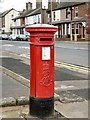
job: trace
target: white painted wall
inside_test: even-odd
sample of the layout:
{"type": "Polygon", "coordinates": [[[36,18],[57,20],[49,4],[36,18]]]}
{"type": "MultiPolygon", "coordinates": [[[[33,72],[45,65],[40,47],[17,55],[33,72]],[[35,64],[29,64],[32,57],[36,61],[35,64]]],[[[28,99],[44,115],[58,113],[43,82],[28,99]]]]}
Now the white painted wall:
{"type": "Polygon", "coordinates": [[[17,19],[16,22],[16,26],[20,26],[21,25],[20,20],[21,19],[17,19]]]}
{"type": "MultiPolygon", "coordinates": [[[[56,10],[54,11],[52,11],[52,22],[59,21],[61,20],[61,11],[60,10],[56,10]],[[54,13],[55,12],[55,21],[54,18],[54,14],[53,16],[54,13]]],[[[48,17],[49,19],[49,16],[48,17]]]]}
{"type": "Polygon", "coordinates": [[[25,18],[25,25],[31,25],[35,23],[38,23],[39,22],[38,19],[39,16],[40,22],[41,24],[41,14],[36,14],[38,15],[29,16],[25,18]]]}
{"type": "Polygon", "coordinates": [[[15,11],[16,10],[11,10],[5,17],[5,29],[4,27],[5,31],[6,32],[10,32],[10,28],[13,24],[13,23],[12,19],[17,16],[18,16],[19,12],[15,11]]]}

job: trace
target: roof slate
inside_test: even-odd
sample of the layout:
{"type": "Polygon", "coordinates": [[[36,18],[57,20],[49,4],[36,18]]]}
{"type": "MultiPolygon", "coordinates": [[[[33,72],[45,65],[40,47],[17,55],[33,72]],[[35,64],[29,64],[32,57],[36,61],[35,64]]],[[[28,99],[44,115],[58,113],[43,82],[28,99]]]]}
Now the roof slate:
{"type": "Polygon", "coordinates": [[[34,9],[26,11],[21,15],[14,18],[13,20],[21,18],[26,17],[33,15],[35,15],[41,13],[41,11],[39,7],[38,9],[34,9]]]}
{"type": "MultiPolygon", "coordinates": [[[[64,2],[56,3],[58,2],[53,2],[52,7],[52,11],[61,9],[69,7],[73,6],[71,7],[78,5],[86,3],[84,2],[64,2]]],[[[14,18],[13,20],[21,18],[30,16],[38,14],[42,13],[41,12],[41,8],[36,8],[38,9],[32,9],[31,11],[31,9],[27,11],[27,10],[21,14],[21,15],[14,18]]],[[[50,12],[51,10],[50,4],[49,6],[49,10],[48,8],[47,12],[50,12]]]]}
{"type": "Polygon", "coordinates": [[[26,15],[28,16],[37,15],[35,14],[40,14],[41,13],[41,9],[40,8],[36,9],[30,13],[26,15]]]}
{"type": "MultiPolygon", "coordinates": [[[[56,6],[57,7],[51,10],[55,10],[62,9],[64,8],[76,6],[82,4],[86,3],[84,2],[61,2],[56,6]]],[[[49,12],[51,9],[50,8],[46,11],[49,12]]]]}
{"type": "Polygon", "coordinates": [[[11,10],[16,10],[13,8],[10,9],[5,11],[1,13],[0,12],[0,17],[2,17],[9,13],[11,10]]]}
{"type": "Polygon", "coordinates": [[[13,20],[26,17],[27,15],[36,10],[34,9],[31,10],[30,8],[30,10],[26,11],[28,10],[25,11],[20,15],[14,18],[13,19],[13,20]]]}

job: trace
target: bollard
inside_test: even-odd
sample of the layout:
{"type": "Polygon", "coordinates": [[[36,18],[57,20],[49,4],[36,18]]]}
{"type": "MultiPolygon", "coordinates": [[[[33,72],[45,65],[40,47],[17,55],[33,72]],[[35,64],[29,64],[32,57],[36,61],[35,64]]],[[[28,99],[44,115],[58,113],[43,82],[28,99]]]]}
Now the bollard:
{"type": "Polygon", "coordinates": [[[30,91],[29,108],[29,114],[33,116],[41,117],[45,117],[48,116],[53,115],[54,109],[54,34],[57,30],[57,27],[51,25],[43,24],[36,24],[34,25],[33,25],[26,27],[26,31],[30,33],[30,91]]]}

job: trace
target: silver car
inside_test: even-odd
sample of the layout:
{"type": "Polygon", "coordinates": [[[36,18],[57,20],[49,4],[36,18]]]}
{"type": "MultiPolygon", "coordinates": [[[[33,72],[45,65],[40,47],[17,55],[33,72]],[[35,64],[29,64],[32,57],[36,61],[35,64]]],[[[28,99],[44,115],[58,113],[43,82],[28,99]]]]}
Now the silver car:
{"type": "Polygon", "coordinates": [[[9,40],[16,40],[17,36],[16,34],[12,34],[9,36],[9,40]]]}
{"type": "Polygon", "coordinates": [[[0,34],[0,39],[3,40],[8,40],[8,35],[6,34],[0,34]]]}
{"type": "Polygon", "coordinates": [[[20,41],[18,40],[23,41],[28,41],[28,39],[26,35],[24,34],[19,34],[16,38],[16,40],[20,41]]]}

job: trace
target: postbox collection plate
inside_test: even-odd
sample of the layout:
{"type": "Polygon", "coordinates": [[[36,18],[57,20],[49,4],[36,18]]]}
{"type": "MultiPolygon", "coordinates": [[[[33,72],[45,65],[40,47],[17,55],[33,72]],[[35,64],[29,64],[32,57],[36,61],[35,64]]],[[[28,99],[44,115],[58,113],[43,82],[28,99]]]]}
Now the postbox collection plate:
{"type": "Polygon", "coordinates": [[[42,60],[50,60],[50,47],[42,47],[42,60]]]}

